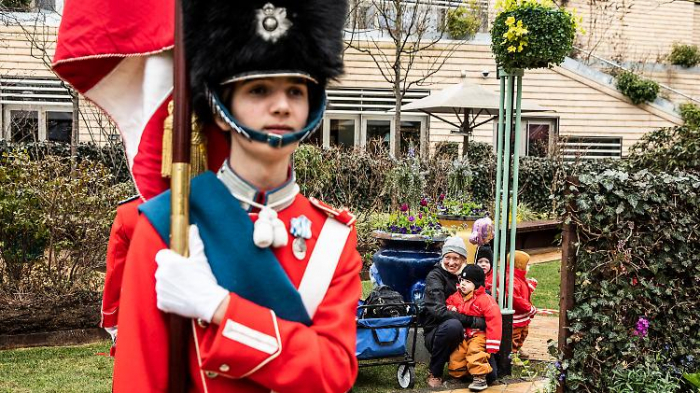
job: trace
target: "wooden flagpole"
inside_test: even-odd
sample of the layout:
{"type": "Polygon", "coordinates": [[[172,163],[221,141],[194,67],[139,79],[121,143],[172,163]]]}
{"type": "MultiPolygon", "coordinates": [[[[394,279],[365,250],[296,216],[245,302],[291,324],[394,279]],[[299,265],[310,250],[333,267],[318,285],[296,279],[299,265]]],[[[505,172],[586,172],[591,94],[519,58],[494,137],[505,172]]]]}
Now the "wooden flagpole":
{"type": "MultiPolygon", "coordinates": [[[[175,7],[174,76],[174,89],[173,93],[174,109],[173,120],[171,194],[171,222],[170,249],[184,256],[188,255],[189,200],[190,174],[191,114],[188,73],[184,44],[182,0],[175,0],[175,7]]],[[[169,370],[168,393],[185,393],[187,388],[188,365],[187,340],[188,319],[172,314],[169,320],[169,370]]]]}

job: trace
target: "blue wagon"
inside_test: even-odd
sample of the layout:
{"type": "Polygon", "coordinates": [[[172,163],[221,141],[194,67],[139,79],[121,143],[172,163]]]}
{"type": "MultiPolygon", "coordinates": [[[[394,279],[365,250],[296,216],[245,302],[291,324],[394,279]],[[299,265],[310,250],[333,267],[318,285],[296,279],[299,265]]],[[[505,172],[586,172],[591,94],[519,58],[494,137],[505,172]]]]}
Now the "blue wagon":
{"type": "Polygon", "coordinates": [[[357,313],[357,337],[356,356],[359,361],[359,368],[394,364],[398,365],[397,372],[397,380],[401,388],[409,389],[415,385],[415,350],[417,335],[417,327],[416,308],[413,303],[404,303],[408,315],[385,318],[362,318],[366,310],[378,307],[383,307],[383,305],[363,305],[361,301],[357,313]],[[412,345],[409,353],[407,343],[412,329],[412,345]]]}

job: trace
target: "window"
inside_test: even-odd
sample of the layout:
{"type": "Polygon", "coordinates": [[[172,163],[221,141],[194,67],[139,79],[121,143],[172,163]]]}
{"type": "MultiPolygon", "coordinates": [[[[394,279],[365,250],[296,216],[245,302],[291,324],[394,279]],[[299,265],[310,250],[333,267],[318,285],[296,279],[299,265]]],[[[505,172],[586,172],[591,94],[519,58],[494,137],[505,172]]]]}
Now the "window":
{"type": "Polygon", "coordinates": [[[71,138],[73,123],[72,113],[73,107],[72,99],[67,90],[58,80],[54,79],[0,77],[0,138],[15,142],[21,142],[52,141],[69,143],[71,138]]]}
{"type": "Polygon", "coordinates": [[[579,136],[570,136],[562,138],[558,145],[565,160],[575,160],[579,159],[594,160],[616,158],[618,159],[622,157],[622,138],[618,137],[579,136]]]}
{"type": "Polygon", "coordinates": [[[38,113],[37,111],[15,110],[10,110],[10,141],[15,142],[35,142],[39,140],[39,130],[38,113]]]}
{"type": "Polygon", "coordinates": [[[48,11],[56,11],[56,0],[34,0],[34,8],[35,10],[48,11]]]}
{"type": "Polygon", "coordinates": [[[46,111],[46,120],[47,140],[52,141],[70,143],[70,137],[71,139],[73,121],[71,112],[62,112],[46,111]]]}
{"type": "MultiPolygon", "coordinates": [[[[558,133],[558,118],[523,118],[521,122],[521,135],[519,149],[519,156],[546,157],[553,152],[553,148],[555,147],[558,133]]],[[[493,120],[493,147],[495,153],[497,146],[497,136],[498,122],[493,120]]],[[[515,125],[511,128],[510,153],[514,152],[515,144],[515,125]]]]}
{"type": "Polygon", "coordinates": [[[355,145],[355,133],[356,123],[354,119],[330,119],[330,146],[339,146],[351,148],[355,145]]]}
{"type": "Polygon", "coordinates": [[[550,136],[550,123],[539,123],[527,122],[527,145],[526,155],[536,157],[545,157],[549,154],[550,136]]]}

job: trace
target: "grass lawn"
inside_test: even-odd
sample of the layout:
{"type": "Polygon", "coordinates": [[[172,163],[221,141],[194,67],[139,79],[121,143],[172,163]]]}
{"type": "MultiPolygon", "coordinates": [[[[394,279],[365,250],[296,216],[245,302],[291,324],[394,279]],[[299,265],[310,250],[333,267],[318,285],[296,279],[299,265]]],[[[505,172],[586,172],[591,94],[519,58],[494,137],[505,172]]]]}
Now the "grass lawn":
{"type": "MultiPolygon", "coordinates": [[[[110,392],[113,360],[96,354],[109,351],[110,342],[104,341],[99,343],[86,345],[65,347],[47,347],[0,351],[0,393],[68,392],[110,392]]],[[[401,391],[396,380],[397,368],[396,364],[376,367],[361,368],[353,392],[359,393],[380,393],[401,391]]],[[[535,364],[524,367],[514,366],[513,373],[509,380],[529,379],[541,377],[543,373],[543,365],[535,364]]],[[[426,365],[418,364],[416,368],[416,383],[414,389],[425,390],[428,371],[426,365]]],[[[465,384],[452,388],[467,388],[465,384]]]]}
{"type": "Polygon", "coordinates": [[[0,392],[4,393],[55,392],[83,392],[87,393],[102,392],[107,393],[111,391],[111,381],[113,361],[110,357],[96,355],[101,352],[109,352],[111,341],[105,341],[95,344],[67,347],[48,347],[0,351],[0,392]]]}
{"type": "Polygon", "coordinates": [[[532,300],[534,305],[539,309],[543,308],[559,310],[560,278],[560,260],[532,265],[527,275],[538,280],[538,285],[533,294],[532,300]]]}
{"type": "MultiPolygon", "coordinates": [[[[110,392],[113,362],[112,358],[96,355],[109,351],[110,341],[105,341],[94,344],[66,347],[36,348],[0,351],[0,393],[69,392],[110,392]]],[[[538,279],[538,286],[533,297],[534,304],[539,308],[558,309],[560,262],[556,261],[531,266],[529,276],[538,279]]],[[[400,390],[396,379],[397,365],[361,368],[353,392],[364,393],[394,392],[400,390]]],[[[530,379],[542,376],[544,364],[533,364],[525,367],[515,367],[510,378],[521,379],[530,379]]],[[[416,368],[416,389],[425,390],[428,371],[426,365],[418,364],[416,368]]],[[[362,281],[364,299],[371,290],[371,281],[362,281]]],[[[454,387],[463,388],[467,386],[454,387]]]]}

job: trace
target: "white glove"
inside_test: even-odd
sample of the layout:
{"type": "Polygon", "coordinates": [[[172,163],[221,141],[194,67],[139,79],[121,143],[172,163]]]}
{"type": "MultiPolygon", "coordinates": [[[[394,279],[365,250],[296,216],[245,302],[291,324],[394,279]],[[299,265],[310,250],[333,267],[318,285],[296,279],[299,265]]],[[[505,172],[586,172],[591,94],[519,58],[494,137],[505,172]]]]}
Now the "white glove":
{"type": "Polygon", "coordinates": [[[204,252],[204,246],[196,226],[192,224],[189,229],[189,243],[190,257],[184,257],[169,249],[160,250],[155,257],[158,267],[155,274],[156,282],[157,306],[161,311],[177,314],[185,317],[201,319],[210,322],[219,305],[229,295],[228,291],[217,283],[204,252]]]}
{"type": "Polygon", "coordinates": [[[104,328],[106,332],[110,335],[113,343],[114,344],[116,343],[117,333],[117,326],[113,326],[115,327],[110,327],[104,328]]]}

